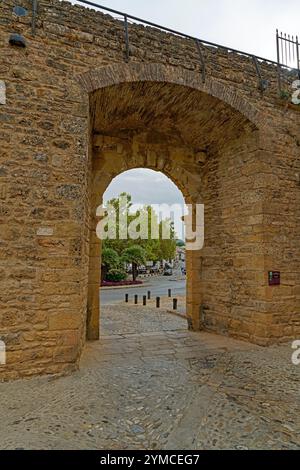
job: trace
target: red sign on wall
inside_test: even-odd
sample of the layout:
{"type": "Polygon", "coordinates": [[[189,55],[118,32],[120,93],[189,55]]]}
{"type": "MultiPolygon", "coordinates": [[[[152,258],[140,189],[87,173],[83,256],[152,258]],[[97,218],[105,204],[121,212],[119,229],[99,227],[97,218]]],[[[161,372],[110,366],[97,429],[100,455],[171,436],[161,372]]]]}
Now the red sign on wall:
{"type": "Polygon", "coordinates": [[[280,285],[281,281],[281,273],[277,271],[269,271],[269,286],[276,286],[280,285]]]}

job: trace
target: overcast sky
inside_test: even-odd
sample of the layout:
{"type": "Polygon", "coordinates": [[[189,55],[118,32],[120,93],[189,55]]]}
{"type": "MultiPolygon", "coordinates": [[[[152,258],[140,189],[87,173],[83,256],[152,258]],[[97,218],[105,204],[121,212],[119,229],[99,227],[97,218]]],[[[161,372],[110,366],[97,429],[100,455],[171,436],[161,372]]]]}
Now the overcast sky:
{"type": "MultiPolygon", "coordinates": [[[[288,34],[300,36],[300,0],[181,0],[94,0],[95,3],[115,9],[203,39],[271,59],[276,60],[276,45],[275,38],[276,28],[288,34]]],[[[132,173],[122,175],[115,179],[106,194],[106,199],[117,195],[124,190],[131,193],[135,202],[147,203],[164,202],[182,202],[182,195],[173,184],[163,175],[143,170],[137,170],[132,173]]]]}
{"type": "MultiPolygon", "coordinates": [[[[167,204],[171,206],[177,203],[184,207],[184,199],[182,193],[173,182],[162,173],[147,169],[138,169],[128,171],[115,178],[111,183],[104,195],[104,203],[117,196],[122,192],[126,192],[132,195],[133,202],[141,206],[151,204],[167,204]]],[[[179,211],[176,211],[176,217],[174,218],[175,226],[178,238],[184,239],[183,225],[180,219],[183,213],[179,211]]],[[[170,217],[168,211],[163,210],[162,214],[164,218],[170,217]]]]}

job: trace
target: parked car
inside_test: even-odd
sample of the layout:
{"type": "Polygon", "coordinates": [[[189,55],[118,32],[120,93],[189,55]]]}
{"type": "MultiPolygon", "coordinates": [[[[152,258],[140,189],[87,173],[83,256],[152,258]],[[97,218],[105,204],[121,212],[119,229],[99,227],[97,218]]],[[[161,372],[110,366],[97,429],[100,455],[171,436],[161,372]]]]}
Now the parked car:
{"type": "Polygon", "coordinates": [[[127,265],[126,271],[128,274],[132,274],[132,265],[130,264],[131,265],[127,265]]]}
{"type": "Polygon", "coordinates": [[[152,266],[150,269],[150,273],[153,274],[157,274],[159,271],[159,267],[157,266],[152,266]]]}
{"type": "Polygon", "coordinates": [[[140,266],[138,272],[139,270],[139,274],[147,274],[147,268],[144,266],[140,266]]]}
{"type": "Polygon", "coordinates": [[[164,269],[164,273],[163,271],[164,276],[172,276],[173,274],[173,270],[170,266],[166,266],[164,269]]]}

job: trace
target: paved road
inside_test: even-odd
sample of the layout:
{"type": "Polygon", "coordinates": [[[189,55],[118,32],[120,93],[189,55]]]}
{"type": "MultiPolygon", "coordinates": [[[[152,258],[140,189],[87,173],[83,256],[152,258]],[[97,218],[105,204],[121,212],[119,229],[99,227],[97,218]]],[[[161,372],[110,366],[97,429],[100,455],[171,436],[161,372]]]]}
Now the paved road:
{"type": "Polygon", "coordinates": [[[157,296],[166,296],[168,293],[168,289],[172,288],[172,296],[176,295],[180,296],[184,296],[186,292],[186,281],[182,280],[181,276],[176,275],[172,277],[164,277],[162,276],[150,278],[145,280],[145,286],[141,287],[126,289],[116,289],[102,290],[100,293],[101,305],[107,305],[122,301],[124,298],[126,293],[130,293],[129,294],[131,298],[135,295],[144,296],[149,289],[152,293],[152,297],[157,296]]]}
{"type": "Polygon", "coordinates": [[[102,336],[100,342],[90,342],[86,345],[79,370],[71,375],[55,379],[44,377],[1,384],[0,417],[0,449],[64,449],[163,450],[270,449],[300,450],[300,368],[291,364],[291,344],[264,348],[202,332],[186,331],[186,321],[164,311],[138,306],[105,306],[102,310],[102,336]]]}

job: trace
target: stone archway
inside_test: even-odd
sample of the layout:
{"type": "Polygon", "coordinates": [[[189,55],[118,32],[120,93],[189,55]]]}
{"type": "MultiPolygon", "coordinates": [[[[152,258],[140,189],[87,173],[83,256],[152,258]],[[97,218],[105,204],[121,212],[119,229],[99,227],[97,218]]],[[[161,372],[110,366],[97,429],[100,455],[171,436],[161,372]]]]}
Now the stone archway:
{"type": "Polygon", "coordinates": [[[87,72],[79,76],[77,80],[84,91],[90,94],[100,89],[124,83],[147,82],[156,82],[174,84],[180,85],[188,88],[200,91],[225,103],[240,113],[259,128],[262,128],[266,123],[267,119],[265,115],[249,101],[243,92],[239,93],[236,88],[234,89],[229,85],[216,80],[212,77],[207,77],[204,83],[201,75],[180,67],[175,67],[158,63],[149,63],[133,62],[129,64],[120,63],[98,68],[87,72]]]}
{"type": "MultiPolygon", "coordinates": [[[[234,256],[220,232],[220,211],[225,210],[234,202],[229,194],[225,205],[219,196],[217,171],[224,171],[223,154],[229,162],[231,154],[237,161],[242,153],[249,151],[253,156],[257,149],[257,123],[264,124],[259,112],[243,98],[221,84],[211,81],[203,84],[199,76],[181,69],[154,64],[121,64],[98,69],[80,77],[81,84],[90,95],[91,135],[91,155],[92,165],[90,185],[90,249],[87,321],[87,338],[99,339],[99,294],[101,245],[95,234],[97,222],[96,209],[102,200],[102,195],[113,178],[124,171],[135,168],[146,168],[161,171],[173,180],[189,203],[205,203],[208,219],[208,244],[203,251],[189,253],[187,259],[188,282],[187,303],[187,313],[191,327],[195,330],[205,328],[225,333],[229,332],[239,336],[236,326],[231,328],[232,321],[231,314],[221,310],[231,302],[222,302],[223,293],[218,287],[218,281],[209,279],[214,274],[211,268],[202,269],[214,257],[213,250],[218,250],[225,257],[218,264],[224,267],[228,257],[234,256]],[[209,299],[212,308],[211,315],[205,315],[205,299],[209,299]],[[222,243],[216,241],[218,235],[222,243]]],[[[230,269],[229,282],[234,276],[234,269],[230,269]]],[[[221,185],[228,182],[228,178],[224,177],[221,185]]],[[[240,250],[240,242],[235,244],[240,250]]]]}
{"type": "MultiPolygon", "coordinates": [[[[73,370],[77,366],[86,337],[87,306],[93,310],[93,295],[98,296],[98,277],[92,279],[93,257],[93,196],[100,198],[101,188],[109,178],[100,166],[102,151],[97,142],[103,137],[119,143],[110,152],[111,161],[118,161],[120,143],[130,153],[130,160],[141,157],[140,166],[149,166],[152,153],[163,141],[166,158],[176,163],[172,176],[178,185],[190,190],[196,180],[196,189],[190,197],[205,203],[205,245],[200,257],[191,263],[196,280],[190,294],[191,301],[201,294],[201,305],[196,303],[192,315],[207,330],[244,339],[263,346],[297,338],[299,334],[299,173],[299,114],[296,106],[278,96],[276,64],[258,60],[261,77],[269,86],[263,91],[259,85],[260,80],[252,57],[220,47],[201,46],[205,68],[205,83],[198,49],[194,41],[135,24],[130,25],[130,63],[124,63],[124,23],[108,15],[55,0],[43,0],[35,35],[31,35],[29,20],[16,23],[11,7],[0,9],[1,22],[0,33],[3,49],[0,79],[5,82],[5,92],[0,107],[1,117],[0,188],[1,256],[0,277],[1,287],[0,306],[1,340],[7,344],[7,365],[0,368],[1,379],[73,370]],[[12,46],[8,39],[15,26],[21,35],[30,39],[25,49],[12,46]],[[281,272],[281,286],[269,286],[269,272],[281,272]],[[149,147],[146,160],[141,143],[143,139],[149,147]],[[93,180],[99,183],[93,190],[93,180]]],[[[292,74],[284,74],[285,91],[291,91],[292,74]]],[[[154,168],[162,164],[155,160],[154,168]]]]}
{"type": "MultiPolygon", "coordinates": [[[[195,178],[191,181],[190,188],[183,184],[184,178],[179,178],[178,169],[172,163],[169,157],[158,153],[159,149],[156,144],[156,148],[151,145],[141,141],[138,144],[140,153],[136,154],[134,148],[137,144],[136,140],[131,147],[124,148],[122,140],[115,138],[103,136],[99,139],[98,135],[94,140],[94,159],[91,204],[91,216],[92,224],[91,235],[89,275],[89,283],[87,329],[87,335],[88,339],[95,340],[99,338],[99,313],[100,309],[99,290],[101,275],[101,242],[95,234],[98,221],[96,214],[97,208],[102,202],[103,195],[109,185],[114,178],[126,171],[138,168],[145,168],[160,171],[170,178],[182,192],[186,203],[191,204],[200,203],[200,191],[196,188],[200,181],[195,178]],[[145,151],[147,155],[146,159],[142,155],[145,151]],[[105,149],[108,145],[109,150],[105,149]]],[[[196,279],[196,272],[193,273],[191,262],[199,258],[200,252],[187,253],[187,263],[190,267],[187,271],[187,287],[189,302],[187,311],[190,327],[196,329],[200,328],[199,319],[192,312],[193,306],[201,305],[200,293],[192,295],[191,288],[196,279]]],[[[188,184],[188,175],[186,181],[188,184]]]]}

